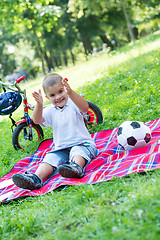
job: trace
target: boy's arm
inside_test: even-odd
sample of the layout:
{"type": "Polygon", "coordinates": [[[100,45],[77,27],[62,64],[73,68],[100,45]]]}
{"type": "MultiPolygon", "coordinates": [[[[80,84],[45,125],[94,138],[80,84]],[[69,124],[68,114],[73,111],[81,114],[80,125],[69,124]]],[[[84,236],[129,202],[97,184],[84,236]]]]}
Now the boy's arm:
{"type": "Polygon", "coordinates": [[[41,90],[38,91],[40,92],[36,92],[32,93],[32,94],[36,101],[37,102],[33,112],[33,120],[35,124],[42,124],[45,120],[43,116],[42,117],[43,107],[43,98],[41,92],[41,90]]]}
{"type": "Polygon", "coordinates": [[[89,106],[86,100],[77,93],[76,92],[72,90],[72,91],[69,95],[70,99],[75,103],[78,108],[79,108],[80,112],[85,113],[88,111],[89,106]]]}
{"type": "Polygon", "coordinates": [[[65,87],[68,94],[70,98],[76,105],[82,113],[84,113],[88,111],[89,106],[86,100],[73,90],[70,88],[69,84],[68,84],[66,79],[63,79],[62,82],[65,87]]]}

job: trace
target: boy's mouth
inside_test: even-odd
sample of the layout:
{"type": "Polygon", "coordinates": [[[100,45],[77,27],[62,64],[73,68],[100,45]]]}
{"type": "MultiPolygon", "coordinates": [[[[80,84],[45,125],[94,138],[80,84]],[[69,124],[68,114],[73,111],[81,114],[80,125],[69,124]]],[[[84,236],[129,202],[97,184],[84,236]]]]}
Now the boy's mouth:
{"type": "Polygon", "coordinates": [[[66,99],[63,98],[59,99],[57,102],[56,100],[56,104],[58,104],[62,102],[62,101],[66,99]]]}

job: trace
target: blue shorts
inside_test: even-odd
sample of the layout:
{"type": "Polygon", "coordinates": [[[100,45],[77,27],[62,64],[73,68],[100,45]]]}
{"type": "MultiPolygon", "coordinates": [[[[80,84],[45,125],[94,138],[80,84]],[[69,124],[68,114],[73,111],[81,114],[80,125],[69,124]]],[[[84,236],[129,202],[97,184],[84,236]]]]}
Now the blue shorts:
{"type": "Polygon", "coordinates": [[[96,144],[87,143],[86,141],[86,143],[63,149],[59,150],[54,150],[47,153],[43,160],[43,164],[45,162],[57,168],[59,165],[72,161],[73,157],[78,155],[82,157],[86,160],[86,163],[89,163],[91,160],[92,159],[98,155],[98,151],[95,145],[96,144]]]}

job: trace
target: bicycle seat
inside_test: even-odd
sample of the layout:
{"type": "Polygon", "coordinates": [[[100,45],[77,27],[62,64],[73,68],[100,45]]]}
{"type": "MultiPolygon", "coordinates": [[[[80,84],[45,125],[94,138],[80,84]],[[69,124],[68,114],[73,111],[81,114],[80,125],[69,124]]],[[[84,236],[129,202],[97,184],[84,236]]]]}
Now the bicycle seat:
{"type": "Polygon", "coordinates": [[[11,92],[5,92],[1,94],[0,95],[0,115],[6,115],[10,114],[16,110],[20,105],[22,101],[22,98],[20,94],[19,93],[11,92]]]}

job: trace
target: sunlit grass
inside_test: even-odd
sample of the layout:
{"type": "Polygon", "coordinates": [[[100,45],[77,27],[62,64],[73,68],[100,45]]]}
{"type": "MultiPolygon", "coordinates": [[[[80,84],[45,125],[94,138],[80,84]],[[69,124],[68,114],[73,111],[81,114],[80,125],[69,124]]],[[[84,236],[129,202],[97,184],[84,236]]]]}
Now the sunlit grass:
{"type": "Polygon", "coordinates": [[[148,42],[144,44],[143,40],[142,39],[137,41],[136,44],[130,44],[127,46],[121,48],[114,52],[108,53],[102,53],[98,55],[95,57],[91,57],[88,61],[80,63],[79,64],[69,68],[65,68],[62,70],[58,70],[58,73],[65,77],[67,77],[70,81],[73,88],[76,89],[80,87],[84,86],[89,83],[92,83],[98,79],[100,79],[105,76],[108,77],[112,77],[112,75],[110,75],[111,70],[113,71],[115,76],[116,70],[118,74],[119,73],[123,67],[123,72],[125,68],[121,65],[125,63],[127,64],[128,61],[132,60],[135,65],[134,58],[139,57],[154,50],[159,49],[160,41],[159,37],[159,33],[158,31],[155,35],[156,40],[154,40],[154,43],[148,39],[148,42]]]}

